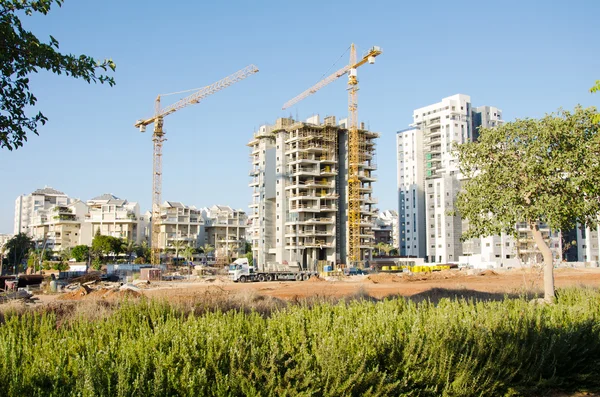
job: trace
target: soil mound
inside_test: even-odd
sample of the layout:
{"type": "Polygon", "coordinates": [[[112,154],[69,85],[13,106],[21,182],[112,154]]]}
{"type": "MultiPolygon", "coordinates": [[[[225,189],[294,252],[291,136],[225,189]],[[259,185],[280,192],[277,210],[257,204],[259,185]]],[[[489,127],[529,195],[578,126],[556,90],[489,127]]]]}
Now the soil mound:
{"type": "Polygon", "coordinates": [[[497,276],[500,275],[496,272],[492,270],[485,270],[478,275],[483,276],[497,276]]]}
{"type": "Polygon", "coordinates": [[[73,291],[65,293],[61,296],[56,299],[60,300],[79,300],[83,299],[93,291],[88,287],[84,285],[80,286],[80,287],[73,291]]]}
{"type": "Polygon", "coordinates": [[[372,274],[367,276],[365,280],[372,283],[376,284],[383,283],[381,284],[397,282],[402,282],[402,277],[395,274],[377,273],[379,274],[372,274]]]}
{"type": "Polygon", "coordinates": [[[74,291],[66,293],[56,299],[63,300],[104,299],[113,300],[136,298],[140,297],[142,293],[128,289],[121,290],[109,288],[104,288],[93,290],[86,286],[82,286],[74,291]]]}
{"type": "Polygon", "coordinates": [[[309,282],[324,282],[327,281],[322,278],[317,276],[312,276],[306,281],[309,282]]]}

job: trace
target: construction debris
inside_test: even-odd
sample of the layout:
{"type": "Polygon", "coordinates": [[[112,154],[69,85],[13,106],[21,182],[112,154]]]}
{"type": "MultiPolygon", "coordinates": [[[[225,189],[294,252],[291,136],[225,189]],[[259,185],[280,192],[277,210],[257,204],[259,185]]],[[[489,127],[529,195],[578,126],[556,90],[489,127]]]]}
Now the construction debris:
{"type": "Polygon", "coordinates": [[[28,303],[34,302],[38,298],[34,298],[32,294],[27,291],[23,289],[19,289],[19,290],[12,292],[5,293],[0,295],[0,303],[3,303],[18,300],[28,303]]]}

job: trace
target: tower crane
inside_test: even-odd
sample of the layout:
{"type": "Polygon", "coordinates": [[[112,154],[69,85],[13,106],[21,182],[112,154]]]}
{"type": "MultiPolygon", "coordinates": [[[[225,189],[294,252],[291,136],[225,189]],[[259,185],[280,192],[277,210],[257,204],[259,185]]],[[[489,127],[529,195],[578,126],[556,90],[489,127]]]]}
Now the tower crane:
{"type": "Polygon", "coordinates": [[[360,154],[360,138],[357,123],[357,93],[358,89],[357,68],[367,63],[374,64],[376,56],[382,54],[381,47],[373,46],[357,63],[355,47],[353,43],[350,48],[350,63],[284,104],[283,109],[288,108],[316,92],[345,74],[348,74],[348,108],[349,112],[348,165],[348,238],[349,247],[348,260],[349,264],[354,266],[361,260],[360,253],[360,192],[359,165],[361,161],[360,154]]]}
{"type": "Polygon", "coordinates": [[[162,190],[162,149],[165,133],[163,130],[163,118],[187,106],[198,103],[205,98],[259,71],[257,67],[253,65],[249,65],[235,73],[199,90],[173,104],[161,109],[160,95],[156,98],[154,116],[149,118],[136,121],[134,126],[144,133],[147,125],[154,123],[154,130],[152,138],[153,142],[153,185],[151,231],[151,246],[152,254],[151,261],[152,265],[160,265],[159,230],[160,209],[162,190]]]}

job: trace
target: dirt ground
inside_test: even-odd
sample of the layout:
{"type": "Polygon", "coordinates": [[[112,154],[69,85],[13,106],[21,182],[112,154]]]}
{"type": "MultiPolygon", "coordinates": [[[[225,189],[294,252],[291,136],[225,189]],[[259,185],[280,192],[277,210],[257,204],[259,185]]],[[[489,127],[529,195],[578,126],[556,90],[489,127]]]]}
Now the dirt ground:
{"type": "MultiPolygon", "coordinates": [[[[212,290],[226,291],[231,293],[251,291],[255,293],[287,300],[311,297],[342,297],[360,294],[380,299],[391,296],[413,296],[437,289],[460,291],[469,291],[492,295],[519,294],[525,292],[543,291],[543,276],[540,269],[527,269],[495,271],[452,270],[427,274],[388,274],[382,273],[363,276],[354,276],[337,278],[313,279],[307,281],[235,283],[231,282],[224,277],[213,277],[200,281],[166,282],[154,283],[150,288],[143,290],[143,294],[150,297],[177,299],[203,294],[212,290]]],[[[600,287],[600,268],[575,269],[571,268],[555,269],[555,283],[557,288],[572,286],[583,286],[600,287]]]]}
{"type": "MultiPolygon", "coordinates": [[[[135,297],[141,294],[147,297],[180,301],[212,294],[216,296],[249,294],[267,296],[285,300],[326,297],[337,298],[356,296],[368,296],[378,299],[395,296],[403,296],[417,298],[439,298],[447,296],[476,296],[480,298],[501,299],[507,294],[515,296],[525,293],[543,293],[543,275],[540,269],[527,269],[505,270],[451,270],[426,274],[389,274],[385,273],[357,276],[313,278],[307,281],[297,281],[233,283],[224,276],[211,276],[196,280],[189,280],[153,282],[146,285],[139,285],[139,294],[128,291],[112,292],[102,289],[83,294],[80,290],[59,294],[46,295],[42,294],[36,295],[37,304],[45,304],[55,300],[114,299],[121,297],[135,297]]],[[[560,268],[555,270],[555,284],[557,288],[576,286],[600,287],[600,268],[560,268]]]]}

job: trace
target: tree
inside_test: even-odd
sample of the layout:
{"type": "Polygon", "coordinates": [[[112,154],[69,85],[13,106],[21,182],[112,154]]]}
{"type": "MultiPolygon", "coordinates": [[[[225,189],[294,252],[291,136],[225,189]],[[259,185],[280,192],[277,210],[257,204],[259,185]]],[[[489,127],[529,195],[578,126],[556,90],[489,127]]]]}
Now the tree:
{"type": "Polygon", "coordinates": [[[252,252],[248,252],[245,254],[246,260],[247,258],[248,264],[249,266],[253,266],[253,254],[252,252]]]}
{"type": "Polygon", "coordinates": [[[213,246],[209,244],[206,244],[199,248],[199,251],[203,253],[204,255],[205,262],[208,262],[208,254],[215,250],[213,246]]]}
{"type": "Polygon", "coordinates": [[[53,4],[61,6],[64,0],[0,0],[0,56],[2,60],[0,64],[1,75],[0,80],[0,115],[0,148],[15,149],[22,146],[27,139],[28,132],[38,135],[38,123],[45,124],[47,118],[40,112],[34,115],[25,113],[35,106],[37,99],[29,89],[29,75],[45,69],[54,73],[82,79],[88,83],[106,83],[113,87],[115,83],[113,78],[96,72],[115,70],[116,65],[110,59],[98,61],[88,55],[65,55],[57,51],[60,43],[51,35],[48,43],[43,43],[33,34],[22,27],[20,16],[30,16],[36,13],[47,15],[53,4]]]}
{"type": "Polygon", "coordinates": [[[490,129],[481,129],[478,141],[456,146],[460,170],[467,179],[455,205],[458,212],[470,225],[462,238],[497,235],[503,232],[517,237],[516,224],[525,221],[530,228],[534,240],[543,257],[545,300],[553,301],[555,297],[552,252],[540,230],[541,224],[546,224],[554,231],[573,229],[577,224],[593,227],[597,226],[600,209],[600,125],[592,122],[592,118],[597,114],[595,108],[576,107],[574,112],[562,111],[548,115],[539,120],[531,119],[518,120],[490,129]]]}
{"type": "MultiPolygon", "coordinates": [[[[590,92],[593,93],[600,92],[600,80],[597,80],[594,86],[590,88],[590,92]]],[[[600,123],[600,114],[598,114],[594,116],[593,121],[596,123],[600,123]]]]}
{"type": "Polygon", "coordinates": [[[136,249],[137,244],[133,240],[129,239],[128,240],[124,240],[122,244],[121,245],[121,249],[126,255],[130,263],[132,260],[132,256],[136,249]]]}
{"type": "Polygon", "coordinates": [[[99,257],[101,261],[111,254],[114,256],[118,255],[121,251],[122,240],[118,238],[106,235],[102,235],[97,232],[92,242],[92,252],[99,257]]]}
{"type": "Polygon", "coordinates": [[[4,258],[7,251],[7,248],[5,244],[1,246],[0,247],[0,276],[3,275],[4,275],[4,258]]]}
{"type": "Polygon", "coordinates": [[[90,250],[89,246],[85,245],[76,245],[71,251],[71,256],[78,262],[83,262],[88,260],[89,256],[89,250],[90,250]]]}
{"type": "Polygon", "coordinates": [[[180,249],[184,248],[187,244],[184,241],[178,240],[177,239],[173,241],[172,245],[175,250],[176,261],[177,261],[179,257],[179,253],[180,249]]]}
{"type": "Polygon", "coordinates": [[[151,255],[151,251],[146,240],[143,240],[141,244],[136,246],[135,249],[136,257],[137,255],[136,261],[141,258],[145,259],[139,263],[145,263],[146,260],[150,259],[151,255]]]}
{"type": "Polygon", "coordinates": [[[188,245],[188,246],[185,247],[182,253],[182,254],[184,258],[187,262],[192,262],[193,260],[193,255],[194,255],[196,250],[192,247],[188,245]]]}
{"type": "Polygon", "coordinates": [[[6,242],[6,247],[8,252],[7,257],[7,261],[13,265],[15,273],[18,272],[18,266],[23,260],[27,255],[32,248],[34,248],[34,243],[30,237],[24,233],[19,233],[6,242]]]}
{"type": "Polygon", "coordinates": [[[381,250],[383,250],[387,257],[388,256],[389,256],[391,251],[393,250],[393,246],[389,244],[385,243],[383,243],[382,247],[381,245],[381,250]]]}

